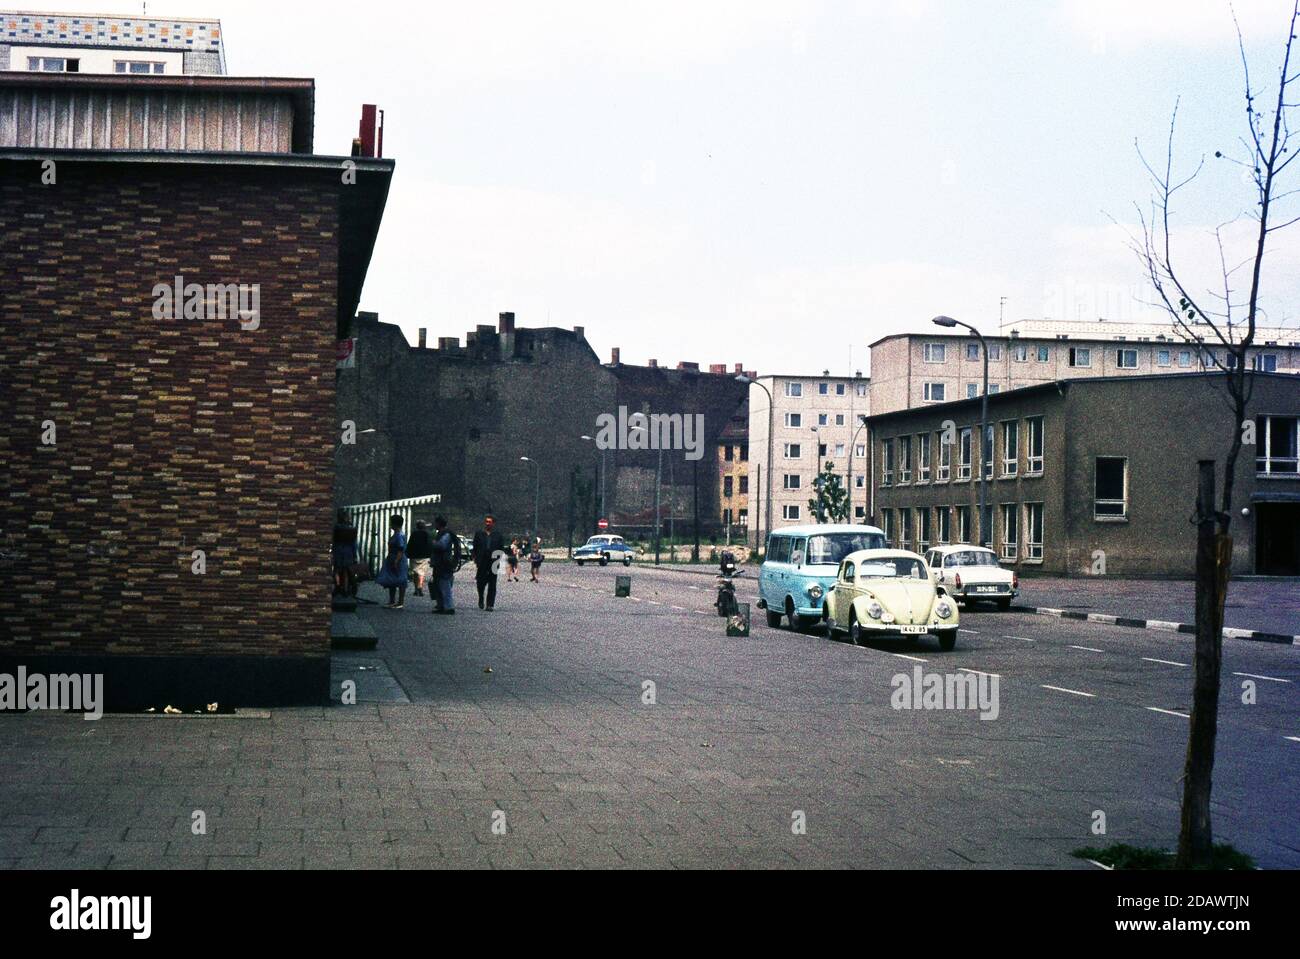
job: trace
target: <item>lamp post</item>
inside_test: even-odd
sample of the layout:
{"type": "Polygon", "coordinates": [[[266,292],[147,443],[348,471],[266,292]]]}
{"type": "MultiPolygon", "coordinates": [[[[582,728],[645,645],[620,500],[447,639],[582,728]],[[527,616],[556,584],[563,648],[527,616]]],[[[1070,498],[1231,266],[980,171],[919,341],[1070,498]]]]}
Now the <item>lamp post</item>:
{"type": "MultiPolygon", "coordinates": [[[[662,476],[662,445],[658,445],[657,458],[655,496],[655,527],[654,532],[655,566],[660,565],[661,534],[661,498],[662,476]]],[[[640,424],[630,426],[631,431],[648,432],[647,427],[640,424]]]]}
{"type": "MultiPolygon", "coordinates": [[[[735,376],[736,381],[743,384],[759,386],[767,395],[769,400],[768,413],[767,450],[766,502],[763,513],[767,522],[767,531],[769,535],[772,528],[771,510],[772,506],[772,474],[774,465],[773,440],[773,414],[774,402],[771,391],[762,383],[743,374],[735,376]]],[[[758,523],[756,531],[755,544],[755,553],[759,550],[760,546],[765,547],[762,537],[763,529],[762,524],[758,523]]]]}
{"type": "Polygon", "coordinates": [[[527,456],[521,456],[520,460],[528,463],[535,469],[535,500],[533,538],[539,537],[539,515],[540,493],[540,468],[538,463],[527,456]]]}
{"type": "Polygon", "coordinates": [[[824,502],[822,494],[822,483],[821,470],[822,459],[819,426],[810,427],[810,431],[814,436],[814,442],[817,458],[816,472],[813,481],[813,487],[817,498],[816,519],[819,524],[824,522],[824,502]]]}
{"type": "Polygon", "coordinates": [[[988,425],[988,350],[984,337],[974,326],[947,316],[933,317],[932,323],[945,328],[965,327],[978,339],[983,357],[983,381],[981,411],[980,457],[979,520],[980,529],[979,542],[981,546],[987,533],[990,547],[992,543],[991,531],[987,530],[985,520],[987,504],[987,485],[988,467],[985,462],[986,444],[988,425]]]}
{"type": "MultiPolygon", "coordinates": [[[[605,512],[605,494],[604,496],[606,467],[605,462],[605,451],[602,447],[600,450],[598,474],[597,480],[599,487],[599,496],[598,515],[597,519],[603,518],[607,518],[605,512]]],[[[596,443],[595,438],[584,433],[579,439],[596,443]]]]}
{"type": "Polygon", "coordinates": [[[864,414],[859,414],[859,424],[853,434],[848,451],[848,464],[846,474],[846,483],[848,492],[849,510],[848,522],[853,522],[853,504],[852,483],[853,479],[852,462],[856,446],[856,440],[861,430],[868,425],[868,417],[864,414]]]}

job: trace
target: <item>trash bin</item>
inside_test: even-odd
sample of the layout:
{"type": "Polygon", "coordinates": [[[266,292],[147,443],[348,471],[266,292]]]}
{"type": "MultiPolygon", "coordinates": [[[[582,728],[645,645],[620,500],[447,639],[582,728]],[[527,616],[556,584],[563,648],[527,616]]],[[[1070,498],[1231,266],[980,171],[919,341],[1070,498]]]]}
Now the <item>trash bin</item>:
{"type": "Polygon", "coordinates": [[[615,581],[615,588],[614,595],[617,597],[629,597],[631,590],[631,575],[617,575],[615,581]]]}
{"type": "Polygon", "coordinates": [[[728,618],[726,624],[726,636],[731,637],[748,637],[750,633],[750,605],[746,603],[737,603],[737,612],[728,618]]]}

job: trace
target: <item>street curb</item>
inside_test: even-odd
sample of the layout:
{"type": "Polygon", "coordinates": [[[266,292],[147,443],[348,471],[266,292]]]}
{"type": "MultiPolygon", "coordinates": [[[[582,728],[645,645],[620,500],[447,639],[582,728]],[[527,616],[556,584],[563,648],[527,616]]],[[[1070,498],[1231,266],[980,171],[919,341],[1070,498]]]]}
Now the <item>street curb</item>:
{"type": "MultiPolygon", "coordinates": [[[[1194,634],[1195,626],[1190,624],[1116,616],[1107,614],[1079,612],[1048,607],[1013,605],[1011,610],[1062,618],[1135,628],[1194,634]]],[[[1223,638],[1237,639],[1300,646],[1300,636],[1234,628],[1224,628],[1222,632],[1223,638]]]]}

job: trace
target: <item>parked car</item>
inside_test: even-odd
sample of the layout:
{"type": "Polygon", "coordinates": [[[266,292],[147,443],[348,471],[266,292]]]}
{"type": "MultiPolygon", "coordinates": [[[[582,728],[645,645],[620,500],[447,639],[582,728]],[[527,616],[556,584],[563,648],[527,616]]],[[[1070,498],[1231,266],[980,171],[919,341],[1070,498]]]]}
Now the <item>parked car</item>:
{"type": "Polygon", "coordinates": [[[829,636],[845,632],[854,644],[861,645],[870,637],[936,635],[943,651],[954,649],[959,627],[959,612],[957,602],[948,595],[945,587],[934,582],[924,558],[917,554],[902,550],[872,549],[854,552],[841,561],[836,579],[823,602],[823,612],[829,636]]]}
{"type": "Polygon", "coordinates": [[[780,627],[783,615],[792,628],[808,627],[822,620],[824,594],[835,581],[839,565],[845,556],[863,549],[882,548],[886,545],[883,531],[873,526],[846,524],[818,524],[784,527],[773,531],[769,536],[764,561],[760,570],[758,607],[766,610],[768,627],[780,627]]]}
{"type": "Polygon", "coordinates": [[[993,601],[1001,610],[1007,610],[1019,590],[1018,573],[1000,566],[995,553],[989,548],[967,545],[949,545],[929,549],[925,556],[935,582],[942,585],[953,598],[968,605],[979,600],[993,601]]]}
{"type": "Polygon", "coordinates": [[[585,544],[574,551],[573,560],[580,566],[589,561],[595,561],[602,566],[607,565],[611,560],[620,561],[626,566],[630,566],[636,552],[634,548],[625,543],[621,536],[613,535],[597,535],[589,538],[585,544]]]}

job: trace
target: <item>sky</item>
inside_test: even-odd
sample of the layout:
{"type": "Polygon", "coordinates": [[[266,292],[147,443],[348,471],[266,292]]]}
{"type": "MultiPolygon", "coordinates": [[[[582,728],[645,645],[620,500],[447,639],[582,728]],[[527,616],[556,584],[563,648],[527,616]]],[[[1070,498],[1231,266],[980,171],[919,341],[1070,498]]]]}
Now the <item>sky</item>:
{"type": "MultiPolygon", "coordinates": [[[[602,361],[616,345],[625,363],[738,363],[765,373],[867,372],[867,344],[888,334],[925,329],[942,312],[996,333],[1001,319],[1160,320],[1128,240],[1152,188],[1137,151],[1161,160],[1177,102],[1176,165],[1189,172],[1206,156],[1206,166],[1174,209],[1177,259],[1202,289],[1223,284],[1211,232],[1222,223],[1235,263],[1251,248],[1253,195],[1241,168],[1213,154],[1241,155],[1245,128],[1242,65],[1228,3],[1217,0],[552,0],[347,4],[182,0],[149,4],[150,14],[219,17],[231,74],[316,78],[316,152],[346,155],[364,102],[385,110],[385,151],[397,168],[361,304],[415,337],[459,336],[511,309],[520,326],[581,326],[602,361]]],[[[1236,0],[1252,77],[1267,101],[1276,83],[1291,0],[1236,0]]],[[[1300,224],[1274,236],[1265,265],[1265,304],[1273,324],[1300,322],[1300,224]]],[[[138,13],[136,4],[116,1],[93,12],[138,13]]],[[[65,4],[15,4],[41,10],[87,7],[65,4]]],[[[1300,189],[1300,163],[1289,182],[1300,189]]]]}

